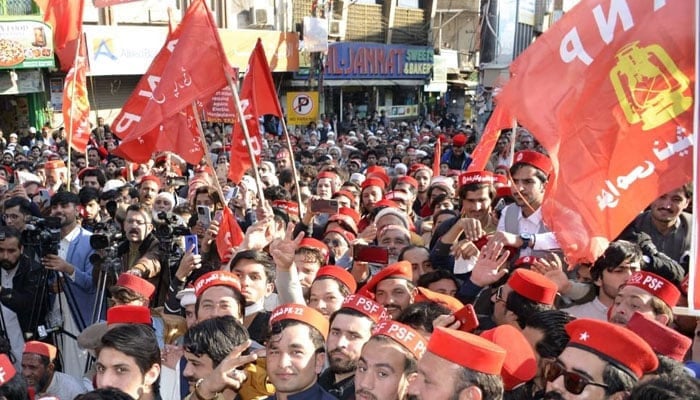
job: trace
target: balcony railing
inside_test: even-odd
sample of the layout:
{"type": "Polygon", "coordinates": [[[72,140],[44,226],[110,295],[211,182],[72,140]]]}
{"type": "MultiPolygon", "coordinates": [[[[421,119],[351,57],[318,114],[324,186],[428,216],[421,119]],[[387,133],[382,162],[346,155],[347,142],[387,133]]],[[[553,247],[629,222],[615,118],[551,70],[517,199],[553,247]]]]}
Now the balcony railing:
{"type": "Polygon", "coordinates": [[[37,8],[32,0],[0,0],[0,15],[3,16],[21,15],[38,14],[39,12],[37,8]]]}

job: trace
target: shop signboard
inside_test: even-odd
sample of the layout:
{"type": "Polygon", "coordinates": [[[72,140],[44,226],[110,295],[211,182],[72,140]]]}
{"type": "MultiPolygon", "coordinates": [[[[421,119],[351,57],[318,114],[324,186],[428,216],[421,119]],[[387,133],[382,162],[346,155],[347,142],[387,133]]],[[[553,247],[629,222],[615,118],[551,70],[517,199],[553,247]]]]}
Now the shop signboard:
{"type": "Polygon", "coordinates": [[[30,93],[39,93],[44,92],[44,85],[43,76],[40,70],[36,69],[32,70],[28,70],[6,71],[0,72],[0,95],[6,95],[30,93]]]}
{"type": "Polygon", "coordinates": [[[53,48],[53,33],[50,26],[44,23],[40,17],[22,16],[4,18],[0,19],[0,69],[20,69],[50,67],[55,67],[53,48]]]}
{"type": "Polygon", "coordinates": [[[393,80],[400,79],[410,79],[415,80],[426,79],[431,76],[434,59],[434,51],[432,47],[420,46],[390,45],[375,43],[351,42],[341,42],[330,44],[327,56],[324,79],[389,79],[393,80]]]}

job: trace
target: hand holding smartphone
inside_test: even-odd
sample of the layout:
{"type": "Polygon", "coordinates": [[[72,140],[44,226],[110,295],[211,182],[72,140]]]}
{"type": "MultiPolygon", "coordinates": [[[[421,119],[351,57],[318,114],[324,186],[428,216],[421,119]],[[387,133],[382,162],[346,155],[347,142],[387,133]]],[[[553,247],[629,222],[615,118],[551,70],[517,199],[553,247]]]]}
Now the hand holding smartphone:
{"type": "Polygon", "coordinates": [[[467,304],[466,306],[452,314],[456,320],[460,322],[459,330],[466,332],[471,332],[475,330],[479,325],[478,318],[474,309],[473,305],[467,304]]]}
{"type": "Polygon", "coordinates": [[[386,265],[389,261],[389,256],[388,249],[384,247],[379,246],[365,245],[355,245],[353,248],[353,257],[354,261],[363,262],[386,265]]]}
{"type": "Polygon", "coordinates": [[[205,229],[208,229],[211,224],[212,220],[211,215],[211,209],[207,206],[206,206],[201,205],[197,206],[197,211],[198,221],[203,225],[205,229]]]}

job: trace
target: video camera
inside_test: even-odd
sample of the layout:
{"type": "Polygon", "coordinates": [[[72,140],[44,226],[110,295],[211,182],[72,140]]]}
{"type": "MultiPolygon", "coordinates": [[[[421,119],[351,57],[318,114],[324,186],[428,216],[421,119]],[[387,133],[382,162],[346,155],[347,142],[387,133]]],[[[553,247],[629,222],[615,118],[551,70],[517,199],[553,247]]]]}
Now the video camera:
{"type": "Polygon", "coordinates": [[[31,246],[36,249],[40,258],[50,254],[58,255],[59,247],[61,239],[61,220],[57,217],[48,217],[44,218],[36,217],[28,217],[25,230],[21,233],[21,242],[23,246],[31,246]]]}
{"type": "Polygon", "coordinates": [[[159,241],[172,241],[173,237],[189,235],[191,233],[181,218],[174,214],[166,212],[159,212],[153,222],[154,224],[154,233],[159,241]]]}

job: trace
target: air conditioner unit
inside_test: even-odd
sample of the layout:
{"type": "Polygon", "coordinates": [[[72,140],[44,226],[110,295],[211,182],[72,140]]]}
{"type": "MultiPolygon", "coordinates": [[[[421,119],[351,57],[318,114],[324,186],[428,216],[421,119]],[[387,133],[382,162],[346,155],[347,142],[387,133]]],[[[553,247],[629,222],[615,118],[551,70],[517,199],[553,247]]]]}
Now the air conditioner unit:
{"type": "Polygon", "coordinates": [[[345,31],[341,20],[331,20],[329,26],[328,36],[330,37],[339,38],[343,38],[345,34],[344,30],[345,31]]]}
{"type": "Polygon", "coordinates": [[[271,7],[255,7],[251,9],[251,25],[266,26],[275,26],[274,15],[274,9],[271,7]]]}

